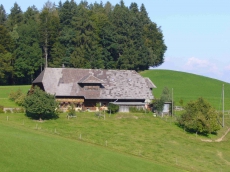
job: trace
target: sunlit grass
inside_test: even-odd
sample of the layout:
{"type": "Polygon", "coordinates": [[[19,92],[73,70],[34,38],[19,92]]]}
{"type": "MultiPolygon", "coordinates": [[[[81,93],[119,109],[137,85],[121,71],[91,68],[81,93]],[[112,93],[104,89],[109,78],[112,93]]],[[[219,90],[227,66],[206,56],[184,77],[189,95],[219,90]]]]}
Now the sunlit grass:
{"type": "Polygon", "coordinates": [[[225,82],[210,78],[193,74],[182,72],[167,70],[146,70],[148,71],[141,72],[141,75],[145,77],[149,77],[152,81],[157,87],[156,89],[153,89],[153,93],[158,99],[161,95],[164,87],[168,87],[171,92],[173,88],[173,94],[175,105],[180,106],[179,102],[182,98],[184,105],[188,102],[192,100],[196,100],[197,98],[202,97],[205,99],[213,106],[218,110],[222,110],[222,88],[224,83],[225,97],[225,109],[226,109],[230,110],[230,84],[225,82]]]}
{"type": "Polygon", "coordinates": [[[12,91],[14,92],[18,90],[19,89],[21,89],[24,94],[26,94],[30,88],[32,86],[28,85],[18,85],[16,86],[0,86],[0,105],[4,106],[5,107],[18,107],[18,105],[14,102],[10,100],[9,99],[9,95],[12,91]]]}
{"type": "Polygon", "coordinates": [[[207,137],[188,133],[174,124],[175,119],[170,117],[161,118],[153,116],[151,113],[147,114],[119,114],[109,116],[107,113],[105,120],[103,118],[99,119],[92,113],[78,113],[77,118],[67,119],[65,114],[61,114],[59,119],[40,122],[31,120],[27,118],[22,114],[4,114],[0,115],[0,124],[9,125],[9,126],[35,132],[35,133],[56,135],[64,138],[68,138],[72,140],[77,140],[107,149],[132,155],[145,159],[153,163],[158,163],[163,164],[167,167],[175,167],[191,171],[228,171],[230,166],[228,162],[230,162],[229,135],[224,138],[223,142],[214,142],[217,139],[224,133],[230,125],[230,118],[226,119],[226,124],[217,135],[211,135],[207,137]],[[213,142],[204,142],[200,139],[212,140],[213,142]],[[8,115],[9,121],[6,121],[8,115]]]}

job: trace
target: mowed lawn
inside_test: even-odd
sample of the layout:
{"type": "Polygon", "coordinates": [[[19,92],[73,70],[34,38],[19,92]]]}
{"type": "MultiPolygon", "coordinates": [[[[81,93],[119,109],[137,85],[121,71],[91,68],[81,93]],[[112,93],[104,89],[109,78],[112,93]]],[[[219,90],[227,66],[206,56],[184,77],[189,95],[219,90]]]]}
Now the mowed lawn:
{"type": "Polygon", "coordinates": [[[12,91],[14,92],[18,90],[19,89],[25,94],[27,93],[31,86],[29,85],[18,85],[16,86],[0,86],[0,105],[4,106],[5,107],[18,107],[18,105],[14,103],[15,102],[9,100],[9,95],[12,91]]]}
{"type": "Polygon", "coordinates": [[[27,171],[26,164],[28,164],[28,171],[34,168],[44,168],[43,171],[51,171],[67,169],[79,168],[80,171],[178,171],[182,170],[189,171],[220,171],[225,172],[229,171],[230,165],[229,133],[221,142],[215,142],[215,140],[221,137],[227,130],[230,125],[230,119],[226,116],[225,123],[225,127],[220,130],[217,135],[201,136],[188,133],[174,124],[174,118],[169,117],[165,118],[155,117],[151,113],[143,114],[120,114],[112,115],[106,114],[105,120],[102,118],[98,119],[93,113],[87,113],[78,113],[76,118],[67,119],[65,114],[61,114],[59,119],[40,122],[28,119],[24,114],[0,114],[0,132],[1,144],[0,151],[3,152],[0,161],[0,168],[12,164],[12,169],[19,167],[24,169],[20,171],[27,171]],[[208,140],[207,142],[201,140],[208,140]]]}
{"type": "Polygon", "coordinates": [[[181,98],[184,102],[184,106],[187,102],[194,100],[195,100],[200,97],[202,97],[208,101],[213,106],[218,110],[222,110],[222,88],[224,83],[225,99],[225,108],[226,110],[230,110],[230,84],[225,82],[210,78],[198,75],[182,72],[167,70],[159,70],[155,69],[153,70],[147,70],[140,73],[141,75],[145,77],[149,77],[156,86],[158,88],[154,89],[153,88],[153,93],[156,98],[160,98],[161,95],[164,87],[168,87],[171,92],[173,87],[173,94],[174,100],[176,105],[180,106],[179,100],[180,102],[181,98]]]}
{"type": "MultiPolygon", "coordinates": [[[[175,167],[171,167],[167,165],[161,164],[139,157],[123,153],[93,144],[90,144],[86,142],[82,142],[74,139],[70,139],[59,136],[59,134],[50,134],[44,130],[43,131],[35,130],[29,127],[25,127],[21,125],[16,125],[12,120],[13,118],[17,119],[21,115],[17,114],[18,116],[10,115],[10,120],[6,122],[2,122],[3,119],[1,115],[0,130],[0,140],[1,144],[0,149],[0,172],[9,172],[13,171],[22,172],[73,172],[115,172],[119,171],[124,172],[131,172],[136,171],[140,172],[155,171],[163,171],[167,172],[176,171],[185,171],[175,167]]],[[[47,121],[46,124],[52,127],[55,121],[47,121]]],[[[26,125],[30,125],[37,122],[26,120],[26,125]]]]}

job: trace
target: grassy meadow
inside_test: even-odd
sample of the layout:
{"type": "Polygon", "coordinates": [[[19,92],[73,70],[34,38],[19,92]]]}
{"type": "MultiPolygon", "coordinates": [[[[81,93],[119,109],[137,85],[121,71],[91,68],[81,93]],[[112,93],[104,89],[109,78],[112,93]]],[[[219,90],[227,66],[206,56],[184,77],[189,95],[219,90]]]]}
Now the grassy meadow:
{"type": "Polygon", "coordinates": [[[40,164],[44,171],[62,171],[66,164],[67,171],[79,166],[79,171],[107,171],[110,169],[116,171],[213,171],[229,171],[230,163],[229,134],[224,138],[222,142],[215,142],[215,140],[221,137],[230,126],[230,118],[225,118],[226,124],[217,135],[201,136],[188,133],[174,124],[174,118],[168,117],[162,118],[153,116],[152,113],[142,114],[121,114],[112,115],[106,114],[105,120],[102,118],[98,119],[93,113],[78,113],[76,118],[67,119],[65,114],[61,114],[59,119],[55,120],[49,120],[41,122],[29,119],[23,114],[0,114],[0,132],[1,144],[0,150],[4,156],[0,156],[0,169],[6,168],[10,164],[13,166],[8,169],[16,169],[20,167],[23,171],[31,171],[33,167],[39,168],[40,164]],[[208,140],[208,142],[202,141],[203,140],[208,140]],[[96,164],[101,164],[96,167],[96,164]],[[44,160],[48,162],[43,163],[44,160]]]}
{"type": "Polygon", "coordinates": [[[224,83],[225,97],[225,108],[226,110],[230,110],[230,84],[225,82],[210,78],[193,74],[182,72],[167,70],[148,70],[146,71],[141,72],[141,75],[145,77],[149,77],[156,86],[158,88],[154,89],[153,88],[153,93],[156,98],[160,98],[161,95],[164,87],[168,87],[171,92],[173,87],[173,93],[174,101],[176,105],[180,106],[179,102],[182,98],[184,105],[188,102],[192,100],[196,100],[197,98],[202,97],[207,100],[210,104],[218,110],[222,110],[222,88],[224,83]]]}
{"type": "MultiPolygon", "coordinates": [[[[102,129],[108,128],[110,130],[109,124],[113,123],[114,118],[103,121],[94,117],[92,113],[80,114],[76,119],[67,120],[65,114],[62,114],[58,120],[52,120],[41,122],[31,120],[26,118],[24,114],[0,114],[0,138],[1,143],[0,150],[0,166],[1,172],[17,171],[30,172],[42,171],[53,172],[73,171],[96,172],[118,171],[127,172],[140,171],[144,172],[149,171],[162,171],[169,172],[186,171],[181,168],[174,165],[160,163],[144,156],[145,155],[134,155],[129,150],[125,151],[125,144],[136,149],[124,136],[120,140],[118,137],[115,143],[111,143],[115,130],[120,126],[113,127],[112,131],[107,131],[102,129]],[[108,147],[105,146],[105,137],[108,141],[108,147]],[[82,139],[79,139],[79,133],[82,133],[82,139]],[[126,139],[125,143],[121,140],[126,139]],[[121,146],[119,145],[119,141],[121,141],[121,146]],[[115,144],[113,148],[111,144],[115,144]],[[105,136],[103,132],[107,133],[105,136]],[[8,115],[8,121],[6,120],[8,115]],[[113,132],[110,134],[107,132],[113,132]],[[128,142],[132,145],[127,144],[128,142]]],[[[123,135],[127,135],[123,127],[122,131],[116,131],[123,135]]],[[[138,151],[142,149],[137,149],[138,151]]]]}
{"type": "Polygon", "coordinates": [[[4,106],[5,107],[18,107],[18,105],[13,102],[14,101],[9,100],[9,95],[12,91],[14,92],[18,90],[19,89],[21,89],[22,92],[26,94],[30,88],[32,86],[28,85],[18,85],[16,86],[0,86],[0,105],[4,106]]]}

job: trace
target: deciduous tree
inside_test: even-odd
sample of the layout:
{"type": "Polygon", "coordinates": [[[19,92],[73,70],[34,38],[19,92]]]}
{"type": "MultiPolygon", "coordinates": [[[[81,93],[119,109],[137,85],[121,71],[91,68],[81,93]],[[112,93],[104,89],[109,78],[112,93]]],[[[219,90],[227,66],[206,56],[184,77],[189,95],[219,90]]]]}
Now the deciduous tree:
{"type": "Polygon", "coordinates": [[[198,98],[198,100],[189,102],[185,107],[185,111],[178,120],[178,124],[182,127],[184,127],[187,131],[205,134],[212,133],[216,133],[220,128],[220,126],[218,122],[218,115],[214,108],[206,101],[202,98],[198,98]]]}
{"type": "Polygon", "coordinates": [[[36,88],[32,89],[26,97],[23,104],[26,110],[26,115],[34,119],[40,119],[38,120],[46,119],[57,118],[58,116],[57,112],[58,104],[55,99],[55,96],[53,95],[48,94],[40,89],[39,87],[34,87],[36,88]]]}

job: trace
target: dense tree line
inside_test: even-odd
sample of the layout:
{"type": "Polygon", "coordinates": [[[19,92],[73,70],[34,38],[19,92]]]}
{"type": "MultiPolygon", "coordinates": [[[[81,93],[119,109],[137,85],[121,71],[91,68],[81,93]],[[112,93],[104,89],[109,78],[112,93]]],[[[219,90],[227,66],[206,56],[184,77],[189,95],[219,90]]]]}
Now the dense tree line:
{"type": "Polygon", "coordinates": [[[63,2],[56,5],[48,0],[45,4],[43,8],[40,12],[35,6],[29,7],[24,13],[16,2],[10,11],[10,14],[6,14],[4,6],[0,4],[0,84],[30,84],[33,79],[46,67],[62,67],[63,63],[65,67],[84,68],[119,69],[127,69],[139,71],[147,69],[151,66],[153,67],[161,65],[164,61],[164,54],[166,50],[161,29],[153,22],[150,19],[144,5],[139,8],[136,3],[131,3],[129,7],[125,6],[123,0],[114,6],[109,1],[105,4],[100,3],[88,4],[87,1],[82,1],[78,4],[72,0],[63,2]]]}

